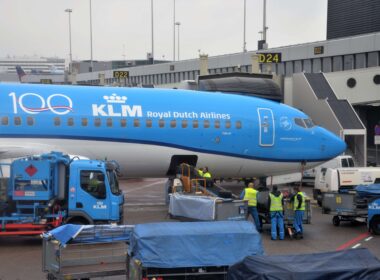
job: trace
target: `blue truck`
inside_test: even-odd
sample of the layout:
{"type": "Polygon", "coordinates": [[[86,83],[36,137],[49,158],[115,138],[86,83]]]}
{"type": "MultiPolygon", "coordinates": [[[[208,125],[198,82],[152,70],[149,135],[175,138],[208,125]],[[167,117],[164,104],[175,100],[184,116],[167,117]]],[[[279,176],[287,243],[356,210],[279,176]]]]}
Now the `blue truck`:
{"type": "Polygon", "coordinates": [[[0,236],[19,235],[36,235],[65,223],[84,224],[123,223],[123,215],[124,196],[120,190],[117,175],[118,166],[115,162],[107,161],[72,158],[59,152],[50,153],[17,159],[10,164],[10,176],[6,181],[2,180],[2,187],[5,194],[0,202],[0,236]]]}

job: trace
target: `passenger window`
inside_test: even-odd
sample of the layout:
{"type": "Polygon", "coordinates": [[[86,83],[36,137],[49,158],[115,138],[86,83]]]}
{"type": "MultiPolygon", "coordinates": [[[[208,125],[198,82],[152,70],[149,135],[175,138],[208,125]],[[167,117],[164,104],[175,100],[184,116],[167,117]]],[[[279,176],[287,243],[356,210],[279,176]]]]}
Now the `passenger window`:
{"type": "Polygon", "coordinates": [[[2,125],[8,125],[9,121],[8,117],[2,117],[1,122],[2,125]]]}
{"type": "Polygon", "coordinates": [[[204,125],[203,123],[204,127],[205,128],[209,128],[210,126],[210,121],[208,120],[204,120],[204,125]]]}
{"type": "Polygon", "coordinates": [[[226,120],[225,124],[225,128],[229,129],[230,127],[231,129],[231,121],[230,120],[226,120]]]}
{"type": "Polygon", "coordinates": [[[96,118],[95,117],[94,122],[95,127],[100,127],[101,125],[101,119],[100,118],[96,118]]]}
{"type": "Polygon", "coordinates": [[[236,129],[241,129],[242,128],[242,124],[241,121],[236,121],[235,125],[236,129]]]}
{"type": "Polygon", "coordinates": [[[106,126],[108,127],[112,127],[113,125],[113,123],[112,118],[107,118],[106,122],[106,126]]]}
{"type": "Polygon", "coordinates": [[[295,118],[294,120],[296,125],[300,126],[301,127],[306,128],[306,126],[303,120],[304,119],[299,118],[295,118]]]}
{"type": "Polygon", "coordinates": [[[165,126],[165,121],[162,119],[160,119],[159,122],[159,127],[162,128],[165,126]]]}
{"type": "Polygon", "coordinates": [[[198,128],[198,120],[193,120],[193,128],[198,128]]]}
{"type": "Polygon", "coordinates": [[[27,117],[27,125],[32,126],[34,125],[34,118],[32,117],[27,117]]]}
{"type": "Polygon", "coordinates": [[[61,122],[60,118],[59,117],[55,117],[54,120],[54,125],[56,126],[60,126],[61,122]]]}
{"type": "Polygon", "coordinates": [[[187,120],[182,120],[182,128],[187,128],[188,127],[188,123],[187,120]]]}
{"type": "Polygon", "coordinates": [[[105,177],[102,171],[96,171],[84,170],[80,172],[80,185],[83,190],[96,198],[100,199],[104,199],[106,198],[106,194],[105,177]]]}
{"type": "Polygon", "coordinates": [[[126,127],[127,126],[127,122],[126,119],[121,119],[120,122],[120,126],[122,127],[126,127]]]}
{"type": "Polygon", "coordinates": [[[68,118],[67,123],[68,126],[73,126],[74,124],[74,119],[72,118],[68,118]]]}
{"type": "Polygon", "coordinates": [[[172,128],[176,128],[176,120],[171,120],[170,123],[170,127],[172,128]]]}
{"type": "Polygon", "coordinates": [[[21,125],[21,117],[14,117],[14,124],[17,126],[21,125]]]}
{"type": "Polygon", "coordinates": [[[352,158],[348,158],[348,166],[350,167],[354,167],[355,166],[354,162],[352,158]]]}
{"type": "Polygon", "coordinates": [[[140,120],[138,119],[134,119],[134,123],[133,121],[134,127],[140,127],[140,120]]]}
{"type": "Polygon", "coordinates": [[[82,118],[81,123],[82,126],[87,126],[88,124],[88,119],[86,118],[82,118]]]}
{"type": "Polygon", "coordinates": [[[151,128],[152,126],[152,120],[151,119],[147,119],[146,122],[146,127],[151,128]]]}
{"type": "Polygon", "coordinates": [[[220,120],[215,120],[214,123],[214,127],[219,129],[220,127],[220,120]]]}

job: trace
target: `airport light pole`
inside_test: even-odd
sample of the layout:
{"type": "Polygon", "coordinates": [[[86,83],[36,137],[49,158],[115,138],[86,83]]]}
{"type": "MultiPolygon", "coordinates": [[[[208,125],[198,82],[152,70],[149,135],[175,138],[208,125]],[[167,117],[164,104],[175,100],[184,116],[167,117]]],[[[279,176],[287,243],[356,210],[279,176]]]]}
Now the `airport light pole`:
{"type": "Polygon", "coordinates": [[[154,24],[153,7],[153,0],[151,0],[151,34],[152,32],[151,36],[152,50],[151,49],[152,64],[154,64],[154,24]]]}
{"type": "Polygon", "coordinates": [[[175,16],[175,10],[176,12],[175,4],[176,0],[173,0],[173,61],[175,61],[175,29],[176,25],[175,16]]]}
{"type": "Polygon", "coordinates": [[[69,8],[64,11],[67,12],[69,16],[69,46],[70,50],[69,57],[70,58],[69,63],[69,73],[71,74],[72,55],[72,48],[71,31],[71,17],[72,9],[69,9],[69,8]]]}
{"type": "Polygon", "coordinates": [[[90,14],[90,49],[91,59],[90,57],[91,71],[89,72],[93,72],[93,50],[92,33],[92,5],[91,0],[89,0],[90,14]]]}
{"type": "Polygon", "coordinates": [[[268,27],[266,25],[266,0],[263,0],[263,34],[262,32],[263,37],[262,39],[267,46],[266,39],[267,31],[268,27]]]}
{"type": "Polygon", "coordinates": [[[244,17],[243,32],[243,52],[247,52],[246,45],[246,0],[244,0],[244,17]]]}
{"type": "Polygon", "coordinates": [[[180,22],[176,22],[175,25],[176,25],[178,29],[177,30],[178,34],[177,32],[178,42],[178,57],[177,59],[179,62],[180,58],[180,27],[181,23],[180,22]]]}

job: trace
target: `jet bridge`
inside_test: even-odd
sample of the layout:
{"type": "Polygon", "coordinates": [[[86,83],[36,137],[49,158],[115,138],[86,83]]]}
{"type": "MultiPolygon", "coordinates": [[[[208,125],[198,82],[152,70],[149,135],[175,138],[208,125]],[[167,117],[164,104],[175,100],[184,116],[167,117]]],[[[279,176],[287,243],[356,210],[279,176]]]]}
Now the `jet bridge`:
{"type": "Polygon", "coordinates": [[[313,119],[316,124],[326,128],[338,135],[347,143],[348,148],[347,153],[352,154],[354,158],[359,166],[366,166],[367,158],[366,129],[362,122],[350,103],[345,99],[338,99],[333,89],[328,82],[323,73],[299,73],[293,75],[293,106],[302,110],[308,114],[313,119]]]}

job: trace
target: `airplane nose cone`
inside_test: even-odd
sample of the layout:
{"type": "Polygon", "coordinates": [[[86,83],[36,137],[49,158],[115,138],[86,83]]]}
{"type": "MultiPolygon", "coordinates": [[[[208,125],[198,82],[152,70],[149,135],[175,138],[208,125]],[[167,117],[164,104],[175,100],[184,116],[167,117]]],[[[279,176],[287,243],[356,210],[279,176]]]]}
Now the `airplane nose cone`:
{"type": "Polygon", "coordinates": [[[325,141],[322,142],[321,147],[321,151],[325,154],[327,158],[333,158],[341,154],[346,150],[347,146],[345,142],[334,134],[326,130],[323,137],[325,141]]]}

